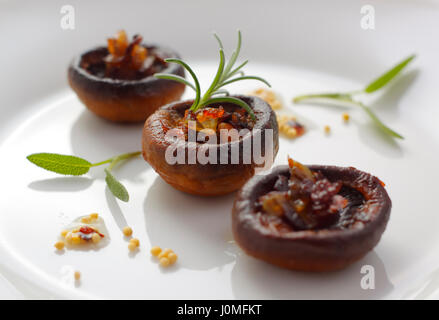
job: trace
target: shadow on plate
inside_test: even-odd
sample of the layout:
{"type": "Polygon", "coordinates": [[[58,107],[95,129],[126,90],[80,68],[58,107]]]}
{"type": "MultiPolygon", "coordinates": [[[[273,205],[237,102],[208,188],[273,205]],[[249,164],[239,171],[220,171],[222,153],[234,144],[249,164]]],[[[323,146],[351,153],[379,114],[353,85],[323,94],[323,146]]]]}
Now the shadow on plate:
{"type": "Polygon", "coordinates": [[[439,297],[439,268],[428,275],[428,277],[421,282],[421,285],[418,284],[415,288],[413,288],[407,293],[403,297],[403,299],[419,300],[436,299],[439,297]]]}
{"type": "Polygon", "coordinates": [[[117,201],[118,201],[115,197],[111,192],[107,186],[105,189],[105,194],[107,205],[117,225],[121,231],[122,231],[125,226],[128,226],[127,220],[126,220],[124,215],[117,201]]]}
{"type": "Polygon", "coordinates": [[[373,123],[370,121],[363,123],[359,123],[355,124],[358,128],[359,134],[359,138],[362,143],[374,151],[379,154],[384,155],[389,158],[400,158],[403,156],[404,152],[400,144],[400,140],[392,137],[385,133],[373,123]]]}
{"type": "MultiPolygon", "coordinates": [[[[87,110],[84,110],[80,115],[73,125],[71,132],[71,142],[73,154],[85,158],[90,161],[95,162],[101,161],[119,154],[141,150],[141,140],[143,123],[137,124],[123,124],[113,123],[102,119],[96,116],[87,110]]],[[[131,179],[139,176],[139,172],[137,166],[132,166],[133,170],[128,170],[124,169],[123,178],[131,179]]],[[[99,177],[104,176],[100,170],[99,177]]]]}
{"type": "Polygon", "coordinates": [[[164,182],[161,178],[157,177],[149,189],[144,202],[144,209],[146,229],[151,245],[174,249],[177,254],[181,253],[178,263],[180,267],[195,270],[206,270],[222,266],[234,261],[236,258],[227,253],[228,245],[227,240],[231,240],[230,230],[231,226],[231,210],[234,198],[234,194],[218,197],[207,198],[190,195],[176,190],[164,182]]]}
{"type": "Polygon", "coordinates": [[[384,297],[393,289],[393,285],[389,280],[383,263],[376,253],[373,251],[364,258],[358,262],[343,270],[335,272],[323,273],[316,273],[298,272],[280,268],[248,256],[243,253],[238,254],[236,263],[232,271],[231,282],[234,295],[236,299],[376,299],[384,297]],[[361,286],[361,280],[365,275],[360,272],[363,265],[368,265],[373,266],[375,274],[375,289],[364,290],[361,286]]]}
{"type": "Polygon", "coordinates": [[[48,192],[74,192],[84,190],[91,186],[93,180],[89,178],[85,177],[59,177],[55,178],[33,181],[28,186],[29,188],[37,191],[48,192]]]}
{"type": "Polygon", "coordinates": [[[403,74],[395,81],[389,84],[389,86],[382,89],[382,94],[370,105],[373,109],[383,113],[387,115],[391,118],[398,117],[398,109],[397,107],[399,102],[408,91],[409,91],[419,74],[419,69],[413,69],[403,74]]]}

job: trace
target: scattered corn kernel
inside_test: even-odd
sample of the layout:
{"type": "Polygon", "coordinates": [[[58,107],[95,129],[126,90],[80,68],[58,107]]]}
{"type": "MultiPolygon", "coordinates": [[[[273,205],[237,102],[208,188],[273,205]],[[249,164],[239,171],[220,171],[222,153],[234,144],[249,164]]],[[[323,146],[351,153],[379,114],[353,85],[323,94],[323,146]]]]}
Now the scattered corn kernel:
{"type": "Polygon", "coordinates": [[[167,248],[165,248],[158,256],[159,260],[160,259],[164,257],[168,257],[169,253],[174,252],[171,249],[167,248]]]}
{"type": "Polygon", "coordinates": [[[56,245],[54,245],[57,250],[63,250],[65,245],[66,244],[62,241],[59,241],[54,244],[56,245]]]}
{"type": "Polygon", "coordinates": [[[72,243],[76,245],[80,244],[81,242],[81,238],[77,235],[73,235],[72,238],[72,243]]]}
{"type": "Polygon", "coordinates": [[[277,119],[280,132],[287,137],[292,139],[300,136],[304,134],[305,132],[305,127],[301,124],[298,122],[296,117],[291,115],[287,115],[283,114],[285,115],[277,115],[277,119]]]}
{"type": "Polygon", "coordinates": [[[170,265],[170,260],[166,257],[164,257],[160,259],[159,262],[162,267],[166,267],[170,265]]]}
{"type": "Polygon", "coordinates": [[[94,220],[98,219],[99,216],[98,213],[91,213],[90,216],[90,218],[94,220]]]}
{"type": "Polygon", "coordinates": [[[329,125],[325,125],[324,127],[324,131],[327,135],[328,134],[331,132],[331,127],[329,125]]]}
{"type": "Polygon", "coordinates": [[[348,113],[344,113],[342,114],[342,118],[345,122],[349,121],[350,117],[348,113]]]}
{"type": "Polygon", "coordinates": [[[131,240],[130,238],[130,243],[133,243],[137,248],[140,244],[140,243],[138,239],[136,238],[132,238],[131,240]]]}
{"type": "Polygon", "coordinates": [[[260,89],[255,90],[252,92],[250,94],[258,97],[262,99],[267,102],[271,106],[273,110],[277,110],[282,108],[282,104],[281,101],[277,98],[275,93],[271,90],[263,88],[258,88],[260,89]]]}
{"type": "Polygon", "coordinates": [[[68,233],[68,230],[64,230],[62,232],[61,230],[61,235],[64,239],[68,233]]]}
{"type": "Polygon", "coordinates": [[[91,221],[90,216],[85,216],[87,217],[82,217],[81,220],[82,224],[83,223],[89,224],[91,221]]]}
{"type": "Polygon", "coordinates": [[[167,258],[168,258],[171,264],[174,264],[177,260],[178,256],[173,252],[172,252],[170,253],[169,253],[167,258]]]}
{"type": "Polygon", "coordinates": [[[101,236],[99,234],[95,233],[93,233],[92,238],[93,243],[99,243],[101,239],[101,236]]]}
{"type": "Polygon", "coordinates": [[[77,281],[79,281],[81,277],[81,273],[79,271],[75,271],[74,274],[74,279],[77,281]]]}
{"type": "Polygon", "coordinates": [[[130,241],[128,245],[129,252],[130,251],[134,251],[136,250],[138,246],[134,243],[130,241]]]}
{"type": "Polygon", "coordinates": [[[153,246],[155,247],[152,247],[150,251],[153,256],[158,256],[162,251],[163,250],[159,247],[157,246],[153,246]]]}
{"type": "Polygon", "coordinates": [[[132,235],[133,231],[131,227],[127,226],[125,226],[122,231],[123,231],[123,234],[128,237],[132,235]]]}
{"type": "Polygon", "coordinates": [[[70,232],[68,232],[65,238],[67,243],[70,244],[72,243],[73,234],[70,232]]]}

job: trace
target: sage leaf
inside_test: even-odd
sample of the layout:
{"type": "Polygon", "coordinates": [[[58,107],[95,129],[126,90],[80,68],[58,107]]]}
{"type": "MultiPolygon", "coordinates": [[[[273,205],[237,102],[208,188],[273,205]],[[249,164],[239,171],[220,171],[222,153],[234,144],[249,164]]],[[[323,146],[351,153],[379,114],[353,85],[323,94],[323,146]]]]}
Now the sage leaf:
{"type": "Polygon", "coordinates": [[[65,175],[79,176],[87,173],[92,165],[89,161],[75,156],[50,153],[36,153],[28,156],[27,159],[34,164],[46,170],[65,175]]]}
{"type": "Polygon", "coordinates": [[[106,176],[105,180],[110,190],[113,194],[116,197],[121,200],[125,202],[129,202],[129,194],[127,190],[123,185],[123,184],[118,181],[111,173],[108,169],[105,169],[106,176]]]}
{"type": "Polygon", "coordinates": [[[399,74],[415,57],[417,55],[412,55],[407,58],[395,66],[373,81],[368,85],[366,87],[363,92],[370,93],[374,92],[380,89],[384,86],[399,74]]]}

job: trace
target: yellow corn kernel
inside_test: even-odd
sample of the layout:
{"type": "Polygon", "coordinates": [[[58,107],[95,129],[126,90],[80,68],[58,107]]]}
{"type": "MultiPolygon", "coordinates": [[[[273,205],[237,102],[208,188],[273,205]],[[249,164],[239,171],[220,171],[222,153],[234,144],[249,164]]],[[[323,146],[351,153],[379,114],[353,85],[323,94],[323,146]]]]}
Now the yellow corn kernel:
{"type": "Polygon", "coordinates": [[[259,97],[268,103],[274,110],[281,109],[282,105],[280,101],[276,96],[276,94],[272,91],[264,88],[260,88],[256,90],[255,90],[249,94],[259,97]]]}
{"type": "Polygon", "coordinates": [[[75,271],[74,274],[74,279],[77,281],[79,281],[81,277],[81,273],[79,271],[75,271]]]}
{"type": "Polygon", "coordinates": [[[128,245],[129,252],[130,251],[135,251],[137,249],[137,245],[134,243],[130,241],[128,245]]]}
{"type": "Polygon", "coordinates": [[[150,251],[152,255],[157,257],[162,251],[163,250],[159,247],[157,246],[153,246],[155,247],[152,247],[150,251]]]}
{"type": "Polygon", "coordinates": [[[169,253],[167,258],[168,258],[171,264],[174,264],[177,260],[178,256],[173,252],[171,252],[169,253]]]}
{"type": "Polygon", "coordinates": [[[84,217],[82,217],[81,220],[82,223],[89,224],[91,221],[90,217],[88,216],[84,217]]]}
{"type": "Polygon", "coordinates": [[[288,137],[293,138],[297,136],[297,130],[294,128],[290,128],[286,131],[285,132],[285,133],[288,137]]]}
{"type": "Polygon", "coordinates": [[[62,232],[61,230],[61,235],[64,239],[68,233],[68,230],[64,230],[62,232]]]}
{"type": "Polygon", "coordinates": [[[160,259],[159,262],[162,267],[166,267],[170,265],[170,260],[166,257],[164,257],[160,259]]]}
{"type": "Polygon", "coordinates": [[[342,114],[342,119],[346,122],[348,122],[350,118],[349,114],[345,112],[345,113],[342,114]]]}
{"type": "Polygon", "coordinates": [[[325,125],[324,128],[324,130],[325,134],[329,134],[331,131],[331,127],[329,125],[325,125]]]}
{"type": "Polygon", "coordinates": [[[123,234],[128,237],[132,235],[133,231],[131,227],[127,226],[125,226],[122,231],[123,231],[123,234]]]}
{"type": "Polygon", "coordinates": [[[99,216],[98,213],[91,213],[89,217],[94,220],[98,219],[99,216]]]}
{"type": "Polygon", "coordinates": [[[131,240],[130,238],[130,243],[132,243],[137,247],[139,247],[140,243],[138,239],[136,238],[132,238],[131,240]]]}
{"type": "Polygon", "coordinates": [[[67,243],[70,244],[72,243],[73,234],[70,232],[67,233],[65,238],[67,243]]]}
{"type": "Polygon", "coordinates": [[[92,238],[93,243],[99,243],[101,239],[101,236],[99,234],[95,233],[93,233],[92,238]]]}
{"type": "Polygon", "coordinates": [[[81,238],[77,235],[73,235],[72,238],[72,243],[76,245],[80,244],[81,242],[81,238]]]}
{"type": "Polygon", "coordinates": [[[166,248],[158,255],[159,260],[160,259],[166,257],[168,257],[168,254],[174,251],[170,250],[172,249],[166,248]]]}
{"type": "Polygon", "coordinates": [[[54,244],[56,245],[54,245],[57,250],[63,250],[65,245],[66,244],[62,241],[59,241],[54,244]]]}

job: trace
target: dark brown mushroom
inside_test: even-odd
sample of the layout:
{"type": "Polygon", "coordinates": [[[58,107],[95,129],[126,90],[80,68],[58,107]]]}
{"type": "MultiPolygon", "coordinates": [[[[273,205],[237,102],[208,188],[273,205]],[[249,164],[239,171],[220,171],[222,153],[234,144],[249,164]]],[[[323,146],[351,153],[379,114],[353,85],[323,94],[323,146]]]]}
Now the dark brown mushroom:
{"type": "MultiPolygon", "coordinates": [[[[261,142],[262,156],[271,148],[274,159],[278,150],[278,128],[275,114],[269,105],[260,98],[248,96],[233,96],[244,101],[253,109],[256,119],[252,130],[238,140],[221,144],[208,144],[196,143],[196,152],[202,150],[208,154],[216,151],[217,159],[216,164],[209,163],[205,164],[196,163],[190,165],[187,160],[188,150],[188,142],[183,140],[183,148],[186,156],[185,163],[169,164],[166,160],[166,151],[174,142],[165,138],[167,131],[175,127],[193,101],[191,100],[173,103],[159,109],[146,120],[144,127],[142,141],[144,158],[165,181],[177,189],[188,193],[205,196],[213,196],[225,194],[238,190],[249,179],[254,175],[257,168],[264,167],[266,163],[257,164],[252,156],[250,163],[245,163],[244,159],[243,150],[245,143],[253,143],[256,130],[261,130],[261,142]],[[239,163],[233,164],[231,160],[231,153],[234,148],[239,148],[239,163]],[[269,146],[265,146],[265,129],[272,129],[272,139],[269,146]],[[227,159],[226,164],[220,162],[221,149],[226,151],[227,159]]],[[[234,105],[221,103],[222,107],[228,108],[234,105]]],[[[218,107],[218,104],[214,104],[209,107],[218,107]]]]}
{"type": "Polygon", "coordinates": [[[184,77],[184,69],[179,65],[165,63],[162,58],[179,58],[178,54],[169,49],[143,44],[150,54],[150,68],[132,79],[121,79],[105,76],[105,58],[109,53],[107,47],[98,47],[81,54],[72,61],[68,69],[68,76],[69,84],[87,108],[97,115],[108,120],[116,122],[142,122],[157,109],[161,106],[179,99],[184,92],[185,86],[177,82],[153,77],[154,72],[163,72],[178,75],[184,77]],[[154,55],[155,52],[160,54],[154,55]]]}
{"type": "Polygon", "coordinates": [[[339,212],[338,217],[323,228],[313,229],[303,229],[285,221],[280,221],[267,223],[267,215],[258,206],[258,198],[274,190],[275,184],[282,180],[278,177],[290,178],[290,171],[288,166],[279,166],[273,169],[269,174],[256,176],[249,180],[239,192],[235,200],[232,212],[233,235],[238,245],[249,255],[275,265],[289,269],[307,271],[328,271],[341,269],[360,259],[377,245],[386,227],[391,212],[391,201],[381,181],[374,176],[351,167],[342,167],[313,165],[307,167],[313,172],[319,172],[331,182],[341,181],[343,186],[340,192],[348,201],[347,206],[339,212]]]}

